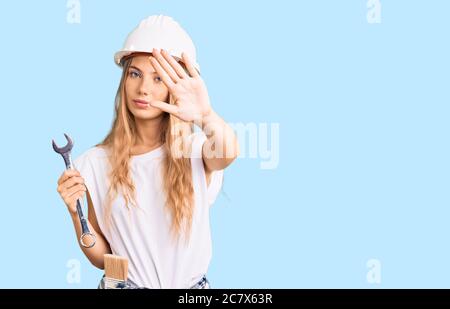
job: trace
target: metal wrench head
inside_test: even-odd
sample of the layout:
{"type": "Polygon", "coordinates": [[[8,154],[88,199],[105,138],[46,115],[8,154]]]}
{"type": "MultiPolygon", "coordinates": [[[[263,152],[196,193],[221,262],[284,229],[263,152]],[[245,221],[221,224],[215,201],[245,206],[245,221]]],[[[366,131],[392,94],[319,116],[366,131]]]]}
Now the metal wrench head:
{"type": "Polygon", "coordinates": [[[52,144],[54,151],[60,154],[64,154],[69,152],[71,151],[73,147],[73,143],[71,138],[65,133],[64,132],[64,137],[65,135],[67,141],[68,141],[67,145],[66,145],[63,147],[58,147],[53,139],[52,140],[52,144]]]}

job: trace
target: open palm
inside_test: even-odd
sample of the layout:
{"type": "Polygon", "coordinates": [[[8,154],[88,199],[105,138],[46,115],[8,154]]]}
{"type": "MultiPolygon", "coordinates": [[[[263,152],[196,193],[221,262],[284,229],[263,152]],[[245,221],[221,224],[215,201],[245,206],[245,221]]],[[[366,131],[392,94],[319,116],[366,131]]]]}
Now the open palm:
{"type": "Polygon", "coordinates": [[[160,52],[154,48],[150,60],[154,68],[159,75],[173,97],[175,102],[172,104],[160,101],[150,101],[151,105],[169,113],[184,121],[193,121],[195,122],[200,120],[211,112],[211,107],[208,92],[205,84],[190,60],[184,52],[182,55],[182,59],[188,71],[188,74],[177,61],[164,50],[160,52]]]}

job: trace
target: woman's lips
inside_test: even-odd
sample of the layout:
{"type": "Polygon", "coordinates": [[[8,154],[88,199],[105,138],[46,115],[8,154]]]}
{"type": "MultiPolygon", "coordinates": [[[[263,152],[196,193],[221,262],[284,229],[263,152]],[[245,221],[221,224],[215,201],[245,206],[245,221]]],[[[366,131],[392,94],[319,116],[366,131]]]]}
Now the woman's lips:
{"type": "Polygon", "coordinates": [[[133,100],[133,101],[137,107],[145,109],[146,108],[149,106],[149,102],[142,100],[133,100]]]}

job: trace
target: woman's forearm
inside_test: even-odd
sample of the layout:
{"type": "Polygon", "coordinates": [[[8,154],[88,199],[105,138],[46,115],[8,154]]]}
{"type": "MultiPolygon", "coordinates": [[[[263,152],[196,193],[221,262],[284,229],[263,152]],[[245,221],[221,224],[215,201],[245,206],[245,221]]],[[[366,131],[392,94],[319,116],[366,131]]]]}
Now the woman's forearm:
{"type": "Polygon", "coordinates": [[[239,156],[239,145],[237,137],[232,127],[225,122],[215,111],[211,111],[207,116],[203,118],[200,126],[207,137],[207,144],[214,147],[208,147],[208,149],[215,149],[206,154],[206,162],[208,162],[213,170],[219,170],[225,168],[239,156]]]}
{"type": "Polygon", "coordinates": [[[83,252],[91,263],[96,267],[100,269],[104,269],[104,254],[112,253],[109,245],[102,235],[98,234],[92,226],[88,220],[87,222],[90,232],[96,236],[96,242],[94,246],[90,248],[86,248],[82,246],[79,241],[82,232],[81,227],[80,221],[77,214],[71,213],[71,217],[75,228],[77,240],[78,243],[83,252]]]}

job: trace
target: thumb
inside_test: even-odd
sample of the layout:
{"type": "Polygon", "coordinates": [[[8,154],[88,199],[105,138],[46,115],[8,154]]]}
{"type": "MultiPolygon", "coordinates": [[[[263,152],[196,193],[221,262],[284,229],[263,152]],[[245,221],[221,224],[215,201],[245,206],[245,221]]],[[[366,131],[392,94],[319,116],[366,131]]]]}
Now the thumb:
{"type": "Polygon", "coordinates": [[[171,114],[172,114],[176,115],[178,112],[178,107],[175,105],[169,104],[165,102],[156,100],[152,101],[150,101],[150,105],[152,106],[160,109],[171,114]]]}

